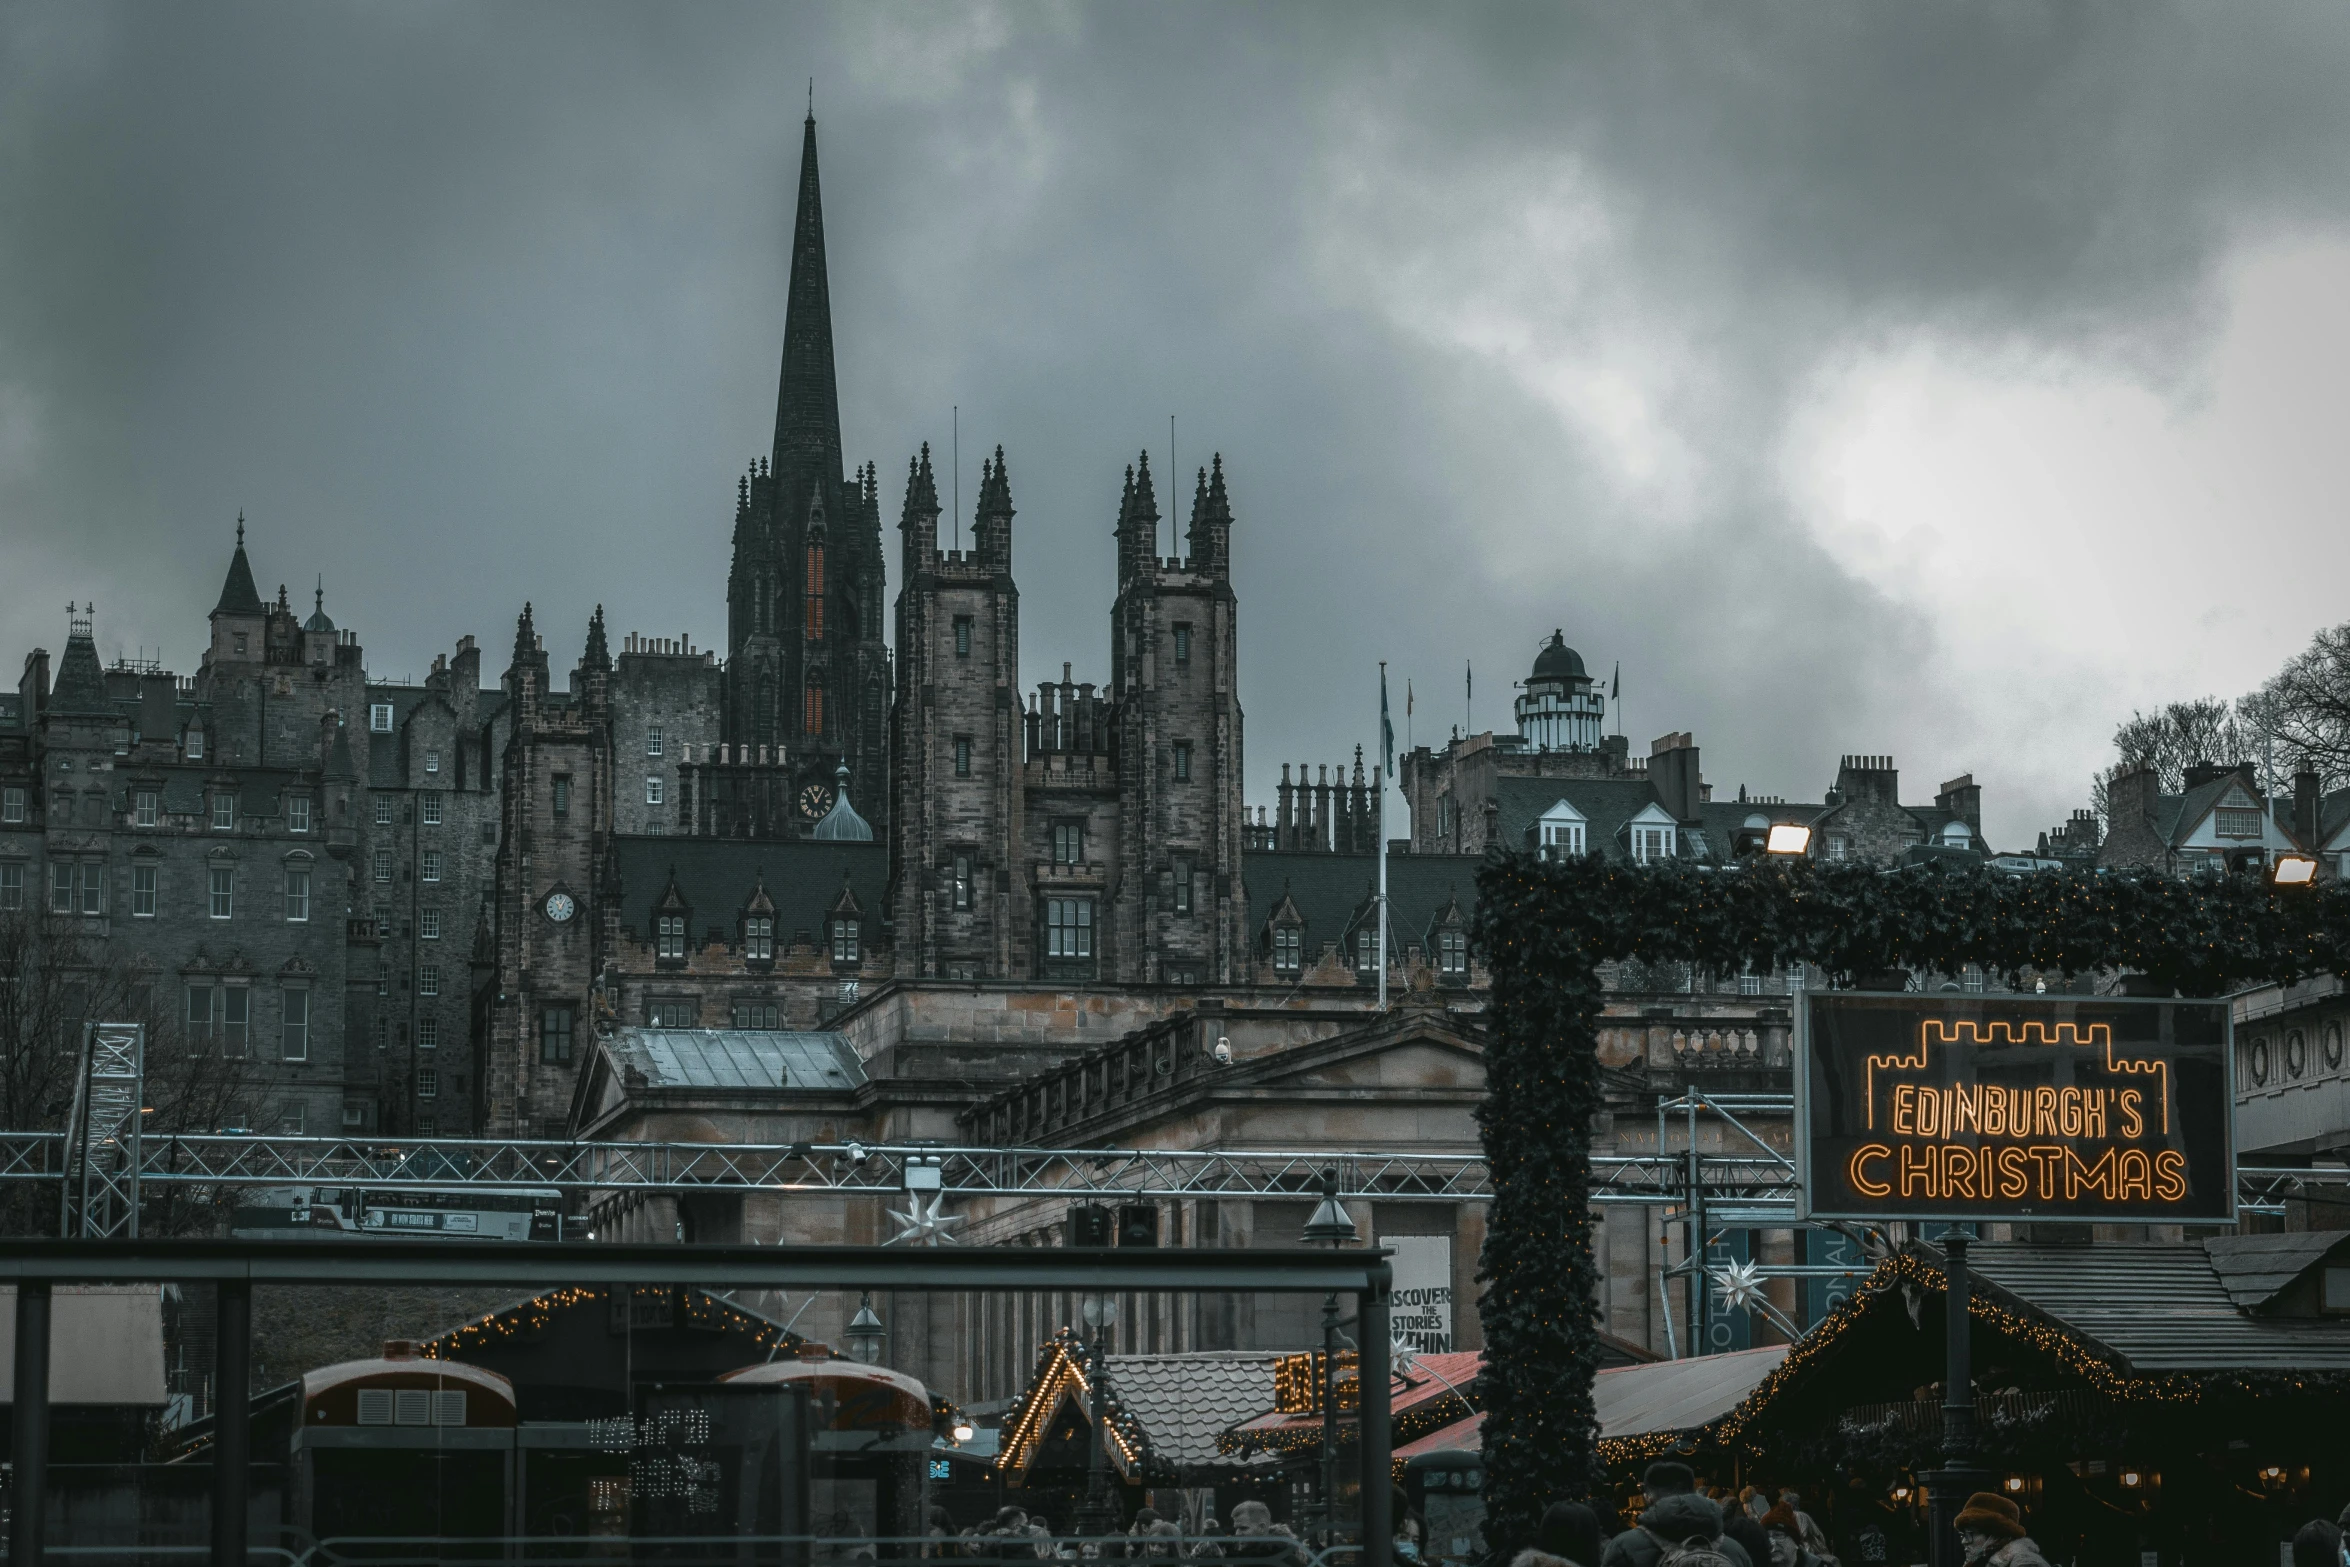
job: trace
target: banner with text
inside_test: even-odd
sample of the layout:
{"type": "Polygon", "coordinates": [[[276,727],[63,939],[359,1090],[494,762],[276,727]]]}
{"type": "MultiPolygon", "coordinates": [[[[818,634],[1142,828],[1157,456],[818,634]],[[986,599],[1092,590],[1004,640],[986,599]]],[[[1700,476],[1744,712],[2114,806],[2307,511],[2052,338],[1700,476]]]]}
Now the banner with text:
{"type": "Polygon", "coordinates": [[[1824,1218],[2226,1223],[2235,1217],[2229,1010],[2226,1001],[1811,992],[1798,1010],[1798,1132],[1807,1216],[1824,1218]]]}
{"type": "Polygon", "coordinates": [[[1453,1240],[1448,1236],[1405,1235],[1379,1237],[1377,1244],[1392,1249],[1393,1290],[1390,1321],[1392,1335],[1418,1353],[1450,1353],[1454,1347],[1452,1268],[1453,1240]]]}

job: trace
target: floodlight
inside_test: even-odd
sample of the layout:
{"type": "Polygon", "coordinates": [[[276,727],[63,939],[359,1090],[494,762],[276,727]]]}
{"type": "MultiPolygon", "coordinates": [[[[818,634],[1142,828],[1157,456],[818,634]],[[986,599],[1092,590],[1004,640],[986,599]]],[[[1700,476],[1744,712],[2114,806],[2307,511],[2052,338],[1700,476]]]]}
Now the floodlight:
{"type": "Polygon", "coordinates": [[[1808,826],[1796,823],[1778,823],[1770,827],[1766,843],[1766,852],[1775,855],[1805,855],[1808,851],[1812,831],[1808,826]]]}
{"type": "Polygon", "coordinates": [[[2311,856],[2295,854],[2281,854],[2276,859],[2272,874],[2273,882],[2278,885],[2309,885],[2315,881],[2319,862],[2311,856]]]}

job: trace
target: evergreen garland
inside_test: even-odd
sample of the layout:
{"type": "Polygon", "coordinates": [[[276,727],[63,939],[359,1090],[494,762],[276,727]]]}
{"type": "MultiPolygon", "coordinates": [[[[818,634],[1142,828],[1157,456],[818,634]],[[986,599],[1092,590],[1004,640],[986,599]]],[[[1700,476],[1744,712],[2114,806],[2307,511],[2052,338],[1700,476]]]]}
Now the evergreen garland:
{"type": "Polygon", "coordinates": [[[1970,963],[2022,987],[2029,975],[2130,971],[2186,995],[2214,995],[2241,984],[2350,973],[2350,889],[2337,882],[2281,889],[2247,874],[2180,878],[2138,871],[2000,874],[1979,866],[1934,863],[1889,871],[1868,865],[1762,860],[1719,871],[1671,863],[1641,868],[1593,856],[1559,862],[1496,852],[1480,870],[1475,936],[1491,978],[1486,1098],[1477,1113],[1495,1192],[1481,1261],[1486,1534],[1503,1560],[1533,1540],[1541,1510],[1556,1497],[1589,1495],[1604,1483],[1592,1390],[1597,1361],[1597,1268],[1591,1237],[1591,1123],[1600,1107],[1595,1035],[1604,997],[1596,966],[1607,961],[1682,962],[1719,972],[1815,963],[1838,983],[1904,968],[1951,973],[1970,963]]]}

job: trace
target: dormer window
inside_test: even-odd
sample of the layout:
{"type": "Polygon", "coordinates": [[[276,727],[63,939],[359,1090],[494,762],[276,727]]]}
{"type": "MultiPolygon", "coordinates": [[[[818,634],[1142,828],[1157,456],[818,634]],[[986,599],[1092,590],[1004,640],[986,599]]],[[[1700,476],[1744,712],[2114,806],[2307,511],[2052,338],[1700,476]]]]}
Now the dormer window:
{"type": "Polygon", "coordinates": [[[1276,973],[1295,975],[1302,969],[1302,927],[1291,922],[1275,926],[1273,933],[1273,965],[1276,973]]]}
{"type": "Polygon", "coordinates": [[[1632,830],[1633,857],[1636,863],[1644,864],[1657,863],[1672,859],[1675,854],[1675,830],[1668,826],[1639,826],[1632,830]]]}
{"type": "Polygon", "coordinates": [[[837,964],[853,964],[860,961],[860,923],[854,919],[836,918],[831,923],[832,961],[837,964]]]}
{"type": "Polygon", "coordinates": [[[685,958],[686,916],[681,913],[660,915],[657,919],[657,959],[667,961],[681,961],[685,958]]]}
{"type": "Polygon", "coordinates": [[[1445,976],[1464,976],[1468,970],[1467,938],[1464,930],[1453,928],[1438,931],[1436,941],[1439,971],[1445,976]]]}
{"type": "Polygon", "coordinates": [[[1356,951],[1356,966],[1359,974],[1369,977],[1376,975],[1378,967],[1378,944],[1376,930],[1368,928],[1357,931],[1355,943],[1356,951]]]}
{"type": "Polygon", "coordinates": [[[199,729],[192,729],[187,732],[185,743],[185,755],[190,760],[201,760],[205,754],[205,741],[203,732],[199,729]]]}
{"type": "Polygon", "coordinates": [[[1941,842],[1945,848],[1967,849],[1973,846],[1973,835],[1967,824],[1962,821],[1953,821],[1944,827],[1941,834],[1941,842]]]}
{"type": "Polygon", "coordinates": [[[1568,801],[1561,798],[1539,817],[1537,847],[1540,858],[1550,861],[1561,861],[1583,855],[1587,849],[1587,818],[1568,801]]]}
{"type": "Polygon", "coordinates": [[[235,793],[227,791],[215,791],[212,798],[211,827],[217,831],[233,831],[236,825],[237,797],[235,793]]]}
{"type": "MultiPolygon", "coordinates": [[[[287,800],[287,828],[290,833],[307,834],[311,826],[312,802],[307,796],[289,796],[287,800]]],[[[147,797],[142,796],[142,808],[147,797]]]]}
{"type": "MultiPolygon", "coordinates": [[[[154,790],[141,790],[136,794],[134,822],[138,827],[155,827],[159,822],[159,793],[154,790]]],[[[16,797],[17,809],[8,819],[21,821],[21,791],[11,789],[10,794],[16,797]]]]}
{"type": "Polygon", "coordinates": [[[772,962],[774,955],[774,920],[773,915],[750,915],[745,920],[744,955],[746,960],[754,962],[772,962]]]}
{"type": "Polygon", "coordinates": [[[387,702],[370,704],[369,731],[376,733],[391,733],[393,725],[393,705],[387,702]]]}

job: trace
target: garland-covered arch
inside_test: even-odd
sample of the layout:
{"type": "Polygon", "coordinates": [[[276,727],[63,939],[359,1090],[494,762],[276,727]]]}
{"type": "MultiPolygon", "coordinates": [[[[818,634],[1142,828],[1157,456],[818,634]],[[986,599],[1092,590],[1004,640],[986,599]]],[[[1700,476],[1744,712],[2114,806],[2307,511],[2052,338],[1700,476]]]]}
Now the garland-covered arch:
{"type": "Polygon", "coordinates": [[[1762,859],[1731,870],[1630,866],[1593,857],[1557,862],[1497,853],[1481,868],[1476,936],[1492,976],[1487,1097],[1478,1114],[1495,1193],[1480,1269],[1487,1368],[1483,1381],[1487,1538],[1504,1554],[1531,1541],[1543,1506],[1559,1496],[1586,1494],[1599,1480],[1592,1381],[1596,1361],[1597,1269],[1591,1242],[1590,1125],[1599,1106],[1596,1033],[1603,1000],[1598,964],[1635,958],[1731,971],[1800,961],[1821,966],[1836,982],[1908,968],[1951,973],[1970,963],[2018,982],[2029,973],[2133,972],[2186,995],[2212,995],[2248,982],[2284,982],[2324,972],[2350,976],[2350,888],[2339,882],[2279,888],[2245,874],[2184,879],[2137,872],[2048,872],[2018,876],[1937,864],[1887,871],[1867,866],[1762,859]]]}

